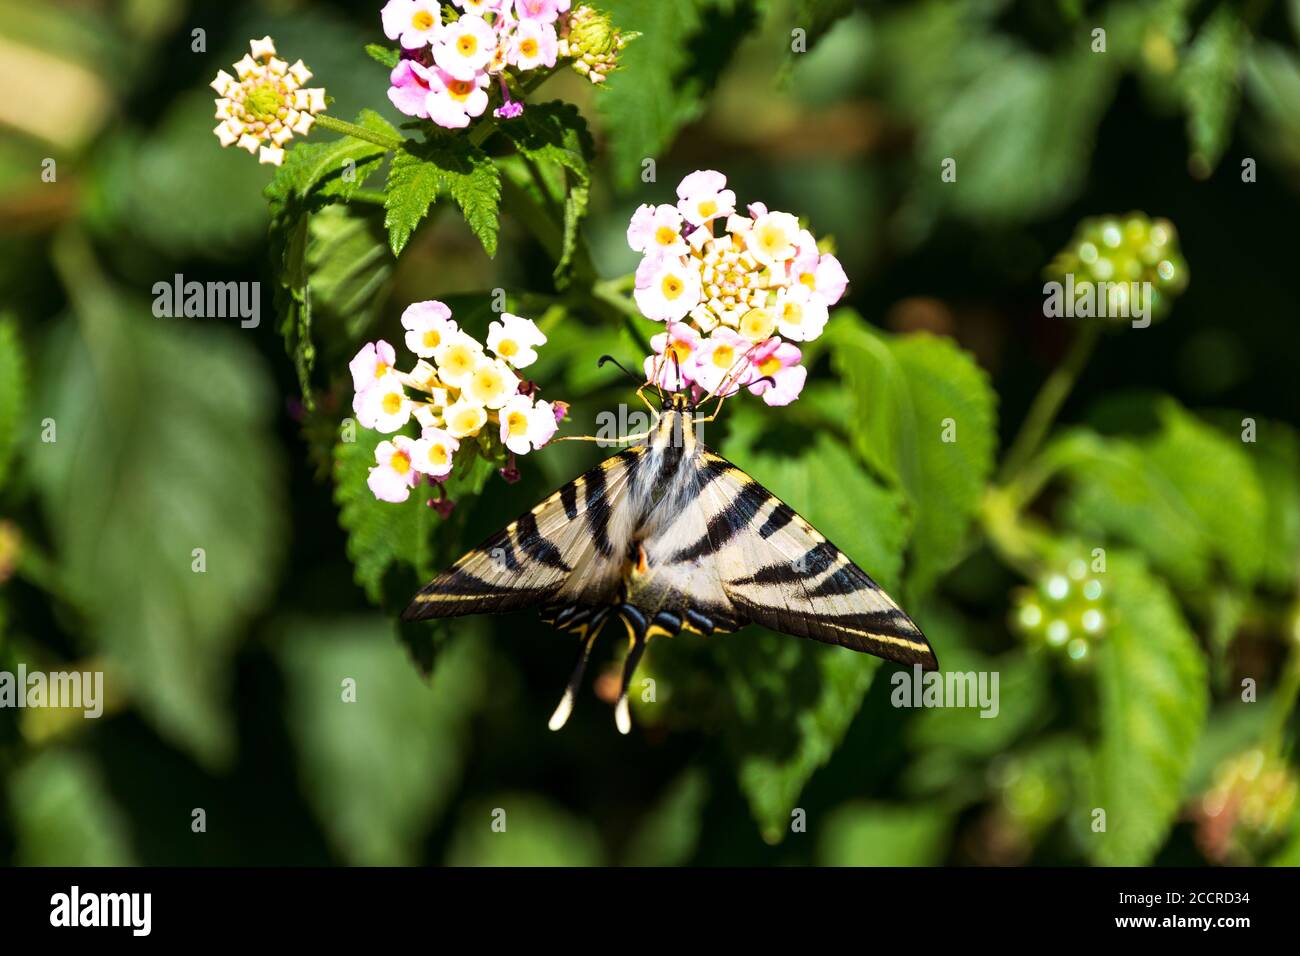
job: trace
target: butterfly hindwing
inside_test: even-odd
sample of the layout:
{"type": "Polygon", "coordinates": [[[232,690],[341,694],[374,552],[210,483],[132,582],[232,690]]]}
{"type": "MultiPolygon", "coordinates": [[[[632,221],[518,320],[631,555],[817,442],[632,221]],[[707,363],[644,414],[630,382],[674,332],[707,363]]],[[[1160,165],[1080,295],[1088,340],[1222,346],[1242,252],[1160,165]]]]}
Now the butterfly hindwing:
{"type": "Polygon", "coordinates": [[[402,617],[408,620],[486,613],[497,613],[567,602],[595,605],[608,602],[617,588],[626,547],[625,540],[613,540],[626,535],[619,511],[620,501],[636,471],[643,449],[633,448],[610,457],[559,490],[467,554],[418,593],[402,617]]]}
{"type": "Polygon", "coordinates": [[[777,631],[839,645],[901,663],[937,667],[934,654],[922,632],[868,575],[802,517],[746,473],[712,452],[700,451],[695,470],[698,492],[691,507],[695,514],[673,523],[670,547],[655,550],[669,553],[668,563],[686,569],[691,580],[712,579],[702,587],[716,605],[720,594],[736,620],[750,621],[777,631]]]}

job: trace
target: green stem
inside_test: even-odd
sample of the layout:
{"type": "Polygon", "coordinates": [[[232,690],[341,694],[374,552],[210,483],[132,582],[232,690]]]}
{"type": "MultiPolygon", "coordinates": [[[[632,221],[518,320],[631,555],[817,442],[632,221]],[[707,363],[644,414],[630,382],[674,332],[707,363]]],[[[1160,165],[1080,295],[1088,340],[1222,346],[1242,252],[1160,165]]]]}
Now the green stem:
{"type": "Polygon", "coordinates": [[[387,135],[383,133],[341,120],[327,114],[322,113],[315,116],[315,124],[323,128],[332,130],[354,138],[372,143],[390,151],[402,148],[404,140],[400,138],[387,135]]]}
{"type": "Polygon", "coordinates": [[[1292,607],[1287,622],[1287,637],[1290,643],[1290,651],[1278,686],[1274,694],[1273,711],[1269,717],[1268,731],[1264,738],[1266,747],[1276,753],[1281,753],[1284,733],[1300,694],[1300,601],[1292,607]]]}
{"type": "Polygon", "coordinates": [[[1029,461],[1038,449],[1095,348],[1101,329],[1097,322],[1088,322],[1079,329],[1063,362],[1053,370],[1035,398],[1018,434],[1011,445],[1000,474],[1000,481],[1005,484],[1012,480],[1029,461]]]}

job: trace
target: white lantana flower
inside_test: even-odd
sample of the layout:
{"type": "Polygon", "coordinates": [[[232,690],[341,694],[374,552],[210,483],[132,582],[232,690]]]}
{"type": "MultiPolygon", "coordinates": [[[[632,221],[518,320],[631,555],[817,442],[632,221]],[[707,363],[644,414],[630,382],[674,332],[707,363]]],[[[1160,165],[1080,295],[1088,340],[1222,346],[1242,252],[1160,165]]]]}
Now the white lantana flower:
{"type": "Polygon", "coordinates": [[[536,347],[546,344],[547,338],[532,320],[508,313],[503,313],[500,321],[493,321],[489,327],[487,341],[488,349],[515,368],[524,368],[534,363],[537,359],[536,347]]]}
{"type": "Polygon", "coordinates": [[[221,69],[210,84],[217,94],[215,117],[222,121],[213,131],[223,147],[234,145],[258,156],[261,163],[279,165],[283,162],[284,146],[295,134],[306,135],[315,121],[315,115],[326,109],[324,88],[304,88],[312,73],[300,59],[291,65],[277,57],[273,40],[268,35],[260,40],[250,40],[250,52],[234,65],[235,77],[221,69]]]}

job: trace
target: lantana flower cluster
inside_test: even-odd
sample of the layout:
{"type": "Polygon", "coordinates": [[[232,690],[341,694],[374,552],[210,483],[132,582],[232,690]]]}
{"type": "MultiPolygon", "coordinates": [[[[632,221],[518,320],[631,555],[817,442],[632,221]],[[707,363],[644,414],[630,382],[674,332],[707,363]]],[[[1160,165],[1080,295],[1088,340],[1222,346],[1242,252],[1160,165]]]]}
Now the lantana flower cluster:
{"type": "Polygon", "coordinates": [[[646,378],[669,390],[692,389],[697,398],[705,394],[727,394],[745,388],[771,406],[787,405],[799,396],[808,375],[797,342],[812,341],[822,334],[831,308],[843,296],[848,280],[837,258],[821,251],[813,234],[792,215],[755,203],[738,213],[735,196],[722,173],[703,169],[686,176],[677,187],[677,204],[643,205],[634,213],[626,236],[630,247],[645,256],[636,272],[634,298],[643,315],[666,324],[666,331],[651,338],[653,353],[645,359],[646,378]]]}
{"type": "Polygon", "coordinates": [[[213,131],[224,147],[235,145],[259,156],[259,163],[279,165],[284,161],[284,146],[295,134],[306,135],[315,121],[315,116],[326,108],[325,89],[304,87],[313,75],[300,58],[291,65],[277,57],[273,39],[267,36],[250,42],[250,52],[233,65],[235,76],[221,69],[210,85],[218,95],[215,115],[221,122],[213,131]]]}
{"type": "Polygon", "coordinates": [[[511,68],[518,73],[554,68],[561,57],[572,58],[577,69],[596,83],[604,79],[625,39],[610,27],[608,19],[586,6],[571,11],[571,0],[455,0],[458,16],[435,0],[389,0],[381,12],[385,36],[399,42],[404,54],[390,75],[389,98],[402,113],[431,121],[444,128],[463,128],[487,110],[493,78],[500,84],[502,103],[493,113],[499,118],[512,118],[522,114],[523,104],[512,99],[506,73],[511,68]]]}
{"type": "Polygon", "coordinates": [[[486,346],[458,327],[449,308],[442,301],[430,300],[411,304],[402,315],[405,345],[418,359],[409,373],[396,368],[396,349],[384,340],[366,343],[349,364],[355,392],[353,408],[360,425],[394,436],[378,443],[367,484],[379,500],[404,502],[422,479],[439,486],[451,475],[461,443],[476,441],[487,458],[506,458],[505,477],[516,476],[514,457],[544,446],[553,436],[567,412],[567,403],[539,400],[537,386],[517,373],[535,362],[546,337],[531,320],[507,313],[490,324],[486,346]],[[418,439],[400,433],[413,419],[421,429],[418,439]]]}

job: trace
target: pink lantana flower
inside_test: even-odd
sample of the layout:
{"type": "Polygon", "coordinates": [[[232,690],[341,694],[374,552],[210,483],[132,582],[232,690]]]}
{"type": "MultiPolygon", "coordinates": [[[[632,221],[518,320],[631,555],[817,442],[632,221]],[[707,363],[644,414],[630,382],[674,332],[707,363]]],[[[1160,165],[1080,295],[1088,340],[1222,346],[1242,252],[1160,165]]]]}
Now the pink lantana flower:
{"type": "Polygon", "coordinates": [[[558,39],[555,29],[550,23],[531,20],[521,20],[511,37],[508,61],[520,70],[530,70],[543,66],[548,68],[556,66],[558,52],[558,39]]]}
{"type": "Polygon", "coordinates": [[[637,271],[634,298],[641,311],[646,317],[661,321],[677,321],[682,319],[699,303],[701,296],[701,280],[698,270],[686,267],[680,258],[669,256],[656,256],[650,255],[643,260],[637,271]]]}
{"type": "Polygon", "coordinates": [[[632,217],[627,233],[628,244],[635,251],[645,253],[657,252],[667,256],[680,256],[688,254],[688,246],[682,235],[682,216],[676,207],[665,204],[655,206],[646,204],[639,207],[632,217]]]}
{"type": "Polygon", "coordinates": [[[413,447],[415,443],[408,436],[399,436],[380,442],[375,449],[376,466],[370,468],[367,483],[373,494],[380,500],[396,503],[406,501],[418,479],[418,474],[413,464],[413,447]]]}
{"type": "Polygon", "coordinates": [[[453,457],[461,442],[441,428],[431,427],[423,429],[421,438],[413,444],[411,451],[411,460],[416,470],[435,479],[444,479],[450,472],[453,465],[453,457]]]}
{"type": "Polygon", "coordinates": [[[716,218],[726,218],[735,211],[736,196],[734,192],[726,188],[726,176],[714,170],[701,170],[690,174],[683,179],[677,189],[679,211],[685,220],[693,225],[699,226],[710,222],[716,218]]]}
{"type": "Polygon", "coordinates": [[[464,80],[455,78],[441,69],[430,71],[430,91],[426,98],[426,107],[430,119],[444,128],[465,128],[472,118],[483,114],[488,104],[488,95],[485,88],[490,84],[487,74],[481,73],[474,79],[464,80]]]}
{"type": "Polygon", "coordinates": [[[517,17],[522,21],[529,20],[547,24],[554,23],[560,13],[568,9],[569,3],[565,2],[563,6],[556,0],[515,0],[514,6],[517,17]]]}
{"type": "Polygon", "coordinates": [[[708,393],[726,394],[741,386],[748,385],[756,374],[750,358],[754,344],[728,327],[718,327],[702,343],[698,352],[693,373],[696,384],[708,393]]]}
{"type": "Polygon", "coordinates": [[[383,339],[377,342],[365,344],[349,363],[349,369],[352,375],[354,391],[360,393],[380,379],[391,374],[396,360],[395,349],[383,339]]]}
{"type": "Polygon", "coordinates": [[[419,49],[436,40],[441,27],[441,9],[437,0],[389,0],[380,13],[385,35],[392,40],[398,40],[404,49],[419,49]]]}
{"type": "Polygon", "coordinates": [[[441,70],[458,80],[475,81],[479,74],[489,65],[497,48],[497,37],[495,31],[481,17],[467,14],[445,27],[433,49],[434,61],[441,70]]]}
{"type": "Polygon", "coordinates": [[[800,364],[802,356],[798,347],[774,338],[759,346],[752,356],[752,364],[758,376],[748,389],[751,393],[762,397],[764,402],[770,406],[785,406],[797,399],[806,382],[807,368],[800,364]]]}
{"type": "Polygon", "coordinates": [[[443,303],[435,299],[410,304],[402,314],[401,323],[406,332],[405,343],[408,349],[420,358],[431,358],[444,340],[457,331],[457,325],[451,318],[451,310],[443,303]]]}
{"type": "Polygon", "coordinates": [[[427,68],[413,60],[402,59],[390,73],[390,87],[387,95],[397,109],[407,115],[419,118],[428,118],[426,100],[431,88],[427,78],[427,68]]]}
{"type": "Polygon", "coordinates": [[[669,324],[666,332],[653,336],[649,341],[654,353],[645,359],[644,368],[647,379],[662,388],[672,391],[680,391],[693,382],[696,360],[701,344],[701,336],[692,326],[679,322],[669,324]]]}

